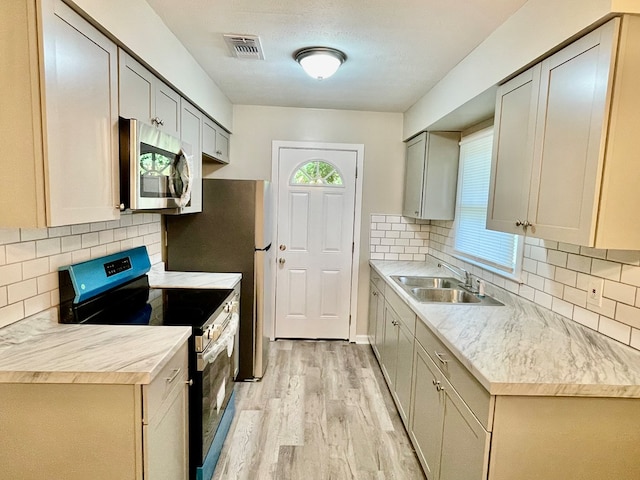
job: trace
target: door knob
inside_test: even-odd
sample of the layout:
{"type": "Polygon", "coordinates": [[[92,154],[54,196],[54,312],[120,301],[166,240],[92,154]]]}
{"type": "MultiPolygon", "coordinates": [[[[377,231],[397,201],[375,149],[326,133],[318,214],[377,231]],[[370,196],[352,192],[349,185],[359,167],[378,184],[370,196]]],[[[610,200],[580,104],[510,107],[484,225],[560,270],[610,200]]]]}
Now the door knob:
{"type": "Polygon", "coordinates": [[[283,265],[286,261],[285,259],[281,257],[278,261],[279,263],[279,264],[283,265]]]}
{"type": "Polygon", "coordinates": [[[279,246],[279,250],[281,251],[285,251],[287,247],[285,246],[287,245],[282,244],[279,246]]]}

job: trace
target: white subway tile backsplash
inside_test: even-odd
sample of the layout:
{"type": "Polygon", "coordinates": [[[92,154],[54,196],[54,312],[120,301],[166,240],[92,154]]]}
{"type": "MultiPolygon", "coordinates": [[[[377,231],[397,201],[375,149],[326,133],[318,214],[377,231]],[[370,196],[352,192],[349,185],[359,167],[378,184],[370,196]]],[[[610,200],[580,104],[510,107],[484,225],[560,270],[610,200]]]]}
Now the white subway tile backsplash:
{"type": "Polygon", "coordinates": [[[5,265],[6,263],[6,250],[4,245],[0,245],[0,266],[5,265]]]}
{"type": "Polygon", "coordinates": [[[586,308],[587,293],[586,291],[575,288],[569,286],[565,286],[564,290],[563,299],[568,302],[580,307],[586,308]]]}
{"type": "Polygon", "coordinates": [[[616,250],[608,250],[606,259],[626,264],[636,265],[636,266],[640,265],[640,251],[616,250]]]}
{"type": "Polygon", "coordinates": [[[5,307],[8,303],[8,299],[7,288],[6,286],[2,286],[1,288],[0,286],[0,307],[5,307]]]}
{"type": "Polygon", "coordinates": [[[60,267],[72,264],[73,263],[72,258],[72,254],[69,252],[52,256],[48,258],[49,262],[49,272],[57,272],[60,267]]]}
{"type": "Polygon", "coordinates": [[[638,329],[632,328],[631,337],[631,341],[630,345],[634,348],[640,350],[640,330],[638,329]]]}
{"type": "Polygon", "coordinates": [[[595,258],[606,259],[606,250],[598,249],[587,247],[581,246],[580,249],[580,254],[586,256],[595,258]]]}
{"type": "Polygon", "coordinates": [[[15,283],[7,286],[8,299],[8,303],[10,304],[18,302],[27,298],[35,296],[38,292],[37,287],[37,283],[36,279],[30,279],[15,283]]]}
{"type": "Polygon", "coordinates": [[[106,229],[106,222],[94,222],[90,224],[90,231],[93,232],[97,232],[106,229]]]}
{"type": "Polygon", "coordinates": [[[80,224],[78,225],[72,225],[71,228],[71,233],[74,235],[88,233],[91,231],[91,225],[89,224],[80,224]]]}
{"type": "Polygon", "coordinates": [[[18,302],[16,303],[10,304],[4,307],[0,308],[0,328],[25,318],[24,309],[24,302],[18,302]]]}
{"type": "Polygon", "coordinates": [[[531,254],[531,258],[537,261],[542,262],[546,262],[547,260],[547,249],[543,247],[535,246],[531,246],[530,249],[531,254]]]}
{"type": "Polygon", "coordinates": [[[22,263],[22,276],[24,280],[28,279],[33,278],[49,273],[49,258],[40,258],[33,260],[27,261],[22,263]]]}
{"type": "Polygon", "coordinates": [[[594,330],[598,330],[599,321],[600,317],[598,314],[577,306],[573,310],[573,320],[585,326],[594,330]]]}
{"type": "Polygon", "coordinates": [[[20,242],[20,230],[12,228],[0,228],[0,244],[4,245],[5,244],[20,242]]]}
{"type": "Polygon", "coordinates": [[[614,262],[597,259],[594,259],[592,262],[591,273],[592,275],[616,281],[619,281],[621,276],[621,264],[614,262]]]}
{"type": "Polygon", "coordinates": [[[640,267],[633,266],[627,265],[623,265],[621,275],[621,282],[639,287],[640,287],[640,267]]]}
{"type": "Polygon", "coordinates": [[[615,314],[616,306],[616,302],[610,299],[602,298],[601,306],[589,304],[585,305],[587,309],[610,318],[614,318],[615,314]]]}
{"type": "Polygon", "coordinates": [[[6,260],[8,264],[16,263],[34,259],[36,258],[36,246],[35,241],[30,241],[19,243],[9,244],[5,246],[6,256],[6,260]]]}
{"type": "Polygon", "coordinates": [[[52,306],[51,301],[51,296],[49,292],[47,292],[24,300],[24,313],[25,317],[36,314],[49,308],[52,306]]]}
{"type": "Polygon", "coordinates": [[[377,223],[376,222],[384,223],[386,221],[386,217],[383,215],[372,215],[371,218],[371,222],[377,223]]]}
{"type": "Polygon", "coordinates": [[[569,254],[567,261],[567,268],[571,270],[575,270],[577,272],[587,273],[591,273],[591,258],[579,255],[569,254]]]}
{"type": "Polygon", "coordinates": [[[555,266],[542,262],[537,262],[537,268],[536,273],[541,276],[547,279],[555,279],[555,266]]]}
{"type": "Polygon", "coordinates": [[[547,255],[547,262],[558,267],[567,267],[567,253],[556,250],[548,250],[547,255]]]}
{"type": "Polygon", "coordinates": [[[0,286],[7,285],[18,282],[22,280],[22,268],[21,264],[17,263],[0,267],[0,286]]]}
{"type": "Polygon", "coordinates": [[[534,297],[534,302],[548,309],[551,309],[552,305],[553,297],[550,295],[541,291],[536,291],[534,297]]]}
{"type": "Polygon", "coordinates": [[[640,329],[640,308],[638,308],[620,303],[616,306],[615,320],[616,320],[632,327],[640,329]]]}
{"type": "Polygon", "coordinates": [[[576,245],[569,244],[560,242],[559,244],[558,242],[558,250],[574,254],[579,254],[580,252],[580,247],[576,245]]]}
{"type": "Polygon", "coordinates": [[[544,287],[543,291],[555,297],[562,298],[564,291],[564,285],[558,282],[552,281],[554,280],[545,279],[544,283],[544,287]]]}
{"type": "Polygon", "coordinates": [[[90,232],[92,233],[88,233],[82,234],[82,248],[85,249],[93,247],[99,244],[99,233],[97,232],[90,232]]]}
{"type": "Polygon", "coordinates": [[[563,268],[556,268],[555,273],[555,279],[556,281],[568,286],[575,287],[577,280],[577,272],[573,271],[563,268]]]}
{"type": "Polygon", "coordinates": [[[38,229],[20,229],[20,239],[22,242],[43,239],[48,238],[48,232],[46,228],[42,228],[38,229]]]}
{"type": "Polygon", "coordinates": [[[69,235],[71,236],[61,237],[61,252],[71,252],[82,248],[82,235],[69,235]]]}
{"type": "Polygon", "coordinates": [[[50,227],[48,230],[48,238],[62,237],[71,235],[71,227],[69,226],[63,226],[61,227],[50,227]]]}
{"type": "Polygon", "coordinates": [[[552,311],[553,311],[565,317],[569,318],[573,318],[573,311],[574,305],[566,301],[562,300],[558,298],[553,298],[552,305],[552,311]]]}
{"type": "Polygon", "coordinates": [[[51,239],[40,240],[36,241],[36,256],[40,258],[41,257],[46,257],[57,254],[61,253],[61,242],[60,238],[53,238],[51,239]]]}
{"type": "Polygon", "coordinates": [[[625,303],[630,305],[634,305],[636,294],[636,287],[616,282],[609,280],[605,280],[603,295],[606,297],[616,301],[625,303]]]}
{"type": "Polygon", "coordinates": [[[114,242],[114,234],[113,230],[104,230],[99,232],[99,243],[102,244],[106,244],[114,242]]]}
{"type": "Polygon", "coordinates": [[[613,320],[602,315],[600,318],[598,331],[603,334],[608,336],[618,341],[626,344],[630,344],[631,327],[629,326],[613,320]]]}

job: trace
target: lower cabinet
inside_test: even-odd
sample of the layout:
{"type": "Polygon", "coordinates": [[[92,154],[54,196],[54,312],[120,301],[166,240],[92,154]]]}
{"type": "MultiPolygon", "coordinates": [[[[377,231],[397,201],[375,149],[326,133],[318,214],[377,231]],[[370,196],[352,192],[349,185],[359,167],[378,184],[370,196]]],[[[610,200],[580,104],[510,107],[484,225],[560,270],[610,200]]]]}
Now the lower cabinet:
{"type": "Polygon", "coordinates": [[[383,341],[380,361],[382,370],[404,424],[408,426],[411,395],[411,379],[413,359],[413,342],[416,318],[415,313],[406,306],[397,294],[389,290],[384,303],[384,341],[383,341]]]}
{"type": "Polygon", "coordinates": [[[429,480],[476,480],[486,479],[487,471],[487,461],[490,443],[490,435],[478,421],[421,345],[416,341],[414,359],[413,398],[409,429],[409,434],[416,447],[416,452],[429,480]]]}
{"type": "Polygon", "coordinates": [[[135,480],[186,480],[188,476],[188,375],[186,343],[149,385],[113,384],[0,384],[0,397],[3,401],[0,418],[0,478],[27,479],[46,478],[70,480],[102,479],[135,480]]]}
{"type": "Polygon", "coordinates": [[[371,346],[376,357],[380,362],[382,348],[384,341],[384,282],[378,274],[372,270],[371,273],[368,320],[368,339],[371,346]]]}

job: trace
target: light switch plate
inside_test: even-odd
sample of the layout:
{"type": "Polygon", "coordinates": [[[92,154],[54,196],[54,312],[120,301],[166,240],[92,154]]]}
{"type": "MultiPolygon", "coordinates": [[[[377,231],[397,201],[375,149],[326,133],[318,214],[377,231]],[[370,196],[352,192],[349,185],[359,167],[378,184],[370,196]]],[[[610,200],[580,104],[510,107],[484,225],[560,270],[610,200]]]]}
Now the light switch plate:
{"type": "Polygon", "coordinates": [[[603,278],[591,277],[588,283],[587,300],[587,304],[598,306],[602,306],[602,297],[604,281],[603,278]]]}

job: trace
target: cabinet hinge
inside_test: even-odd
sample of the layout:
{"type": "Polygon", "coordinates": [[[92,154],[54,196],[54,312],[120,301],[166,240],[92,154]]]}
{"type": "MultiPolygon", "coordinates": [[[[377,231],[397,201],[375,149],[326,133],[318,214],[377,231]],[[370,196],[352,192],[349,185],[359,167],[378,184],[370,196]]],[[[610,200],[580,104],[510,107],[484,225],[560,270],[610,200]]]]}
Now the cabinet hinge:
{"type": "Polygon", "coordinates": [[[167,247],[168,247],[168,233],[165,229],[164,236],[164,246],[167,247]]]}
{"type": "Polygon", "coordinates": [[[355,242],[352,242],[352,255],[355,251],[355,242]]]}

